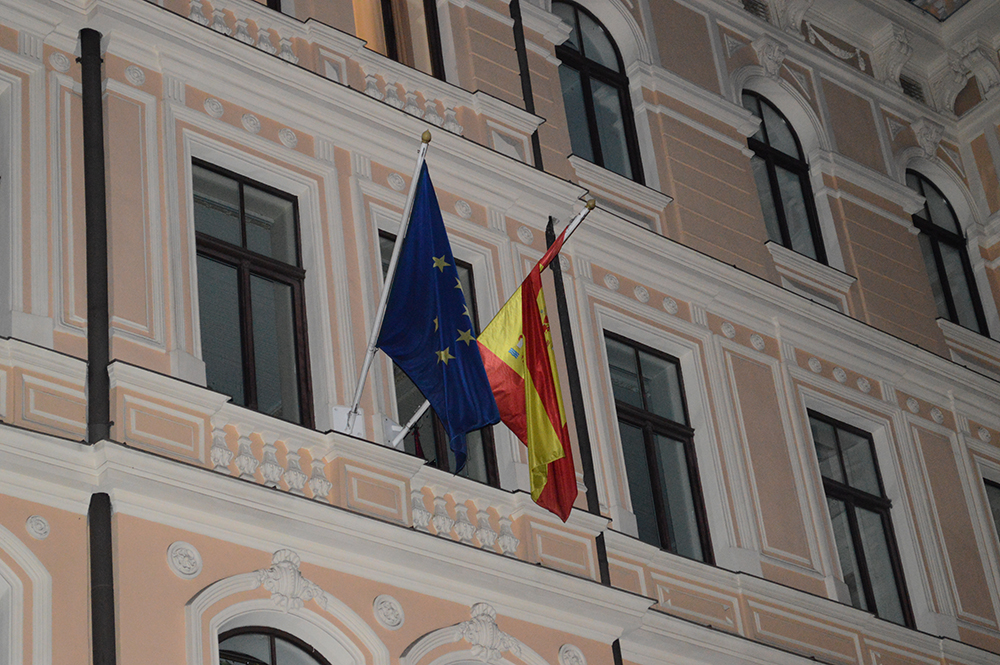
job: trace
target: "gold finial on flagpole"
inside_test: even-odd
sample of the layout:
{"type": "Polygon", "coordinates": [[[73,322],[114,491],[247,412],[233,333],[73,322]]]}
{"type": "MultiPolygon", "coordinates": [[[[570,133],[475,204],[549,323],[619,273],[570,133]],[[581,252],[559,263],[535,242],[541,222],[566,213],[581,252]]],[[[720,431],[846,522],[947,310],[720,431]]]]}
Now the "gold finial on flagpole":
{"type": "Polygon", "coordinates": [[[592,198],[586,201],[586,206],[588,210],[593,210],[596,206],[596,200],[592,198]]]}
{"type": "Polygon", "coordinates": [[[431,142],[431,133],[429,130],[425,130],[422,135],[421,139],[423,143],[428,144],[431,142]]]}

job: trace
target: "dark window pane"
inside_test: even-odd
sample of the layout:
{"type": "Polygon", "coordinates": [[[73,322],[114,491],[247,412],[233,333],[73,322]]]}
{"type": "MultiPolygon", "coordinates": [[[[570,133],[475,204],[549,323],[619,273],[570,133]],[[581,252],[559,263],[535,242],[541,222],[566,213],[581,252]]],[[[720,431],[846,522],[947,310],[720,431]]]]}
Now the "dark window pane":
{"type": "Polygon", "coordinates": [[[958,318],[958,323],[963,326],[978,331],[979,327],[970,287],[965,270],[963,259],[963,250],[941,243],[939,246],[945,267],[948,283],[958,318]]]}
{"type": "Polygon", "coordinates": [[[659,547],[661,543],[658,528],[643,432],[640,428],[623,422],[619,422],[620,431],[633,513],[636,517],[639,537],[643,541],[659,547]]]}
{"type": "Polygon", "coordinates": [[[844,501],[828,497],[827,500],[837,548],[845,583],[849,589],[852,606],[862,609],[868,609],[853,539],[850,529],[847,507],[844,501]]]}
{"type": "Polygon", "coordinates": [[[297,646],[280,638],[275,638],[275,643],[276,665],[318,665],[318,661],[303,650],[297,646]]]}
{"type": "Polygon", "coordinates": [[[236,181],[193,164],[192,169],[195,228],[198,231],[238,246],[242,246],[242,236],[240,222],[239,186],[236,181]]]}
{"type": "Polygon", "coordinates": [[[923,190],[932,223],[953,233],[961,234],[961,230],[949,204],[939,192],[932,186],[924,186],[923,190]]]}
{"type": "Polygon", "coordinates": [[[824,477],[840,482],[844,482],[835,435],[835,428],[830,424],[814,418],[810,418],[810,424],[821,472],[824,477]]]}
{"type": "Polygon", "coordinates": [[[587,118],[584,102],[584,98],[580,74],[575,70],[562,63],[559,68],[560,79],[572,151],[576,155],[588,161],[594,162],[594,154],[590,136],[589,122],[587,118]]]}
{"type": "Polygon", "coordinates": [[[425,73],[433,75],[430,41],[428,35],[426,14],[423,0],[397,0],[393,3],[397,12],[396,29],[401,61],[425,73]]]}
{"type": "Polygon", "coordinates": [[[584,12],[579,12],[580,30],[583,41],[583,53],[588,59],[601,64],[615,71],[619,71],[619,65],[615,50],[605,30],[584,12]]]}
{"type": "Polygon", "coordinates": [[[951,318],[948,308],[940,275],[934,255],[933,248],[933,241],[925,233],[919,233],[918,238],[920,246],[935,302],[937,312],[939,317],[947,319],[951,318]]]}
{"type": "Polygon", "coordinates": [[[801,176],[793,172],[776,165],[775,169],[787,226],[791,242],[791,249],[799,253],[814,259],[817,257],[815,244],[810,226],[801,176]]]}
{"type": "Polygon", "coordinates": [[[259,634],[240,634],[228,638],[220,642],[219,646],[220,650],[224,650],[247,656],[261,662],[271,664],[270,642],[268,636],[259,634]]]}
{"type": "Polygon", "coordinates": [[[249,186],[244,186],[247,248],[262,255],[270,257],[290,265],[297,265],[295,215],[293,202],[273,195],[249,186]]]}
{"type": "Polygon", "coordinates": [[[761,107],[763,114],[763,121],[766,126],[767,136],[771,146],[783,153],[798,159],[803,159],[791,129],[783,117],[769,104],[761,101],[761,107]]]}
{"type": "Polygon", "coordinates": [[[899,624],[904,624],[905,620],[895,573],[892,566],[886,532],[881,514],[858,507],[856,513],[861,540],[878,616],[899,624]]]}
{"type": "Polygon", "coordinates": [[[379,242],[381,265],[383,279],[386,276],[394,245],[394,240],[395,239],[380,235],[379,238],[379,242]]]}
{"type": "Polygon", "coordinates": [[[682,442],[658,434],[655,439],[659,466],[660,482],[666,497],[666,506],[672,550],[680,555],[697,560],[703,560],[703,556],[691,484],[689,477],[685,447],[682,442]]]}
{"type": "Polygon", "coordinates": [[[598,131],[605,168],[631,179],[632,173],[626,137],[621,97],[618,89],[595,79],[591,79],[591,84],[598,131]]]}
{"type": "Polygon", "coordinates": [[[255,275],[250,277],[252,316],[258,411],[286,420],[298,422],[300,417],[297,369],[295,355],[295,331],[293,313],[293,298],[291,286],[255,275]]]}
{"type": "Polygon", "coordinates": [[[573,7],[564,3],[558,2],[552,2],[552,9],[553,13],[572,27],[569,38],[562,44],[579,52],[580,48],[575,15],[575,11],[573,7]]]}
{"type": "Polygon", "coordinates": [[[644,408],[639,382],[638,369],[636,363],[635,352],[631,347],[615,340],[606,337],[606,345],[609,361],[612,385],[615,399],[638,408],[644,408]]]}
{"type": "Polygon", "coordinates": [[[847,483],[851,486],[876,496],[882,496],[872,451],[871,441],[866,437],[839,428],[840,447],[847,475],[847,483]]]}
{"type": "Polygon", "coordinates": [[[985,486],[990,509],[993,519],[996,532],[1000,535],[1000,486],[990,482],[986,482],[985,486]]]}
{"type": "Polygon", "coordinates": [[[687,424],[677,367],[673,362],[639,350],[639,355],[642,371],[644,392],[646,399],[647,410],[674,422],[687,424]]]}
{"type": "Polygon", "coordinates": [[[238,280],[236,268],[198,254],[197,261],[200,323],[202,346],[202,357],[206,366],[207,388],[231,396],[234,404],[245,406],[243,363],[239,305],[238,280]]]}
{"type": "Polygon", "coordinates": [[[756,155],[750,159],[755,182],[769,239],[780,244],[784,244],[777,215],[774,196],[771,188],[766,161],[762,158],[756,155]]]}

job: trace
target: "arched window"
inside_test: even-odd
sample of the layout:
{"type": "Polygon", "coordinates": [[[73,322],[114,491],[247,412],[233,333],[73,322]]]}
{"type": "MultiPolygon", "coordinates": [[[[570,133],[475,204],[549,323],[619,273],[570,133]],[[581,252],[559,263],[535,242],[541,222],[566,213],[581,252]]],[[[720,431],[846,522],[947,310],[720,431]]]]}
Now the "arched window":
{"type": "Polygon", "coordinates": [[[220,665],[331,665],[328,661],[314,649],[299,639],[289,634],[275,629],[260,627],[245,627],[232,630],[220,635],[219,642],[220,665]]]}
{"type": "Polygon", "coordinates": [[[605,28],[587,11],[572,3],[557,1],[552,2],[552,11],[572,27],[570,37],[555,49],[561,63],[559,69],[561,84],[573,154],[642,184],[643,177],[628,89],[628,81],[619,51],[605,28]]]}
{"type": "Polygon", "coordinates": [[[769,238],[785,247],[823,263],[828,262],[821,237],[813,196],[809,182],[808,168],[799,140],[787,119],[768,101],[756,93],[747,91],[742,94],[742,105],[762,120],[758,132],[748,139],[748,145],[754,153],[751,164],[769,238]]]}
{"type": "Polygon", "coordinates": [[[939,316],[984,335],[988,334],[984,311],[977,291],[970,261],[958,219],[951,204],[938,188],[923,175],[915,171],[906,170],[906,184],[925,198],[925,204],[922,210],[914,214],[912,220],[919,231],[918,238],[930,281],[939,316]]]}

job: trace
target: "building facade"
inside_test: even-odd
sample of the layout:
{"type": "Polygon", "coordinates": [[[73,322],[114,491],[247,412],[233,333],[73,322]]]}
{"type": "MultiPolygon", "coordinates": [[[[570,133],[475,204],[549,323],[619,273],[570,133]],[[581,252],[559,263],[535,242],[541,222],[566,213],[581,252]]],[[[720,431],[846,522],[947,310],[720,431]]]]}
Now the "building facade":
{"type": "Polygon", "coordinates": [[[0,0],[0,589],[0,664],[107,663],[410,665],[764,664],[963,665],[1000,662],[1000,8],[998,0],[210,0],[0,0]],[[347,417],[423,131],[432,132],[428,161],[475,330],[485,326],[545,250],[550,219],[558,231],[592,196],[598,204],[544,278],[580,493],[566,524],[531,502],[525,447],[501,424],[469,436],[469,462],[459,471],[433,413],[394,449],[389,444],[423,399],[385,356],[377,355],[351,432],[347,417]]]}

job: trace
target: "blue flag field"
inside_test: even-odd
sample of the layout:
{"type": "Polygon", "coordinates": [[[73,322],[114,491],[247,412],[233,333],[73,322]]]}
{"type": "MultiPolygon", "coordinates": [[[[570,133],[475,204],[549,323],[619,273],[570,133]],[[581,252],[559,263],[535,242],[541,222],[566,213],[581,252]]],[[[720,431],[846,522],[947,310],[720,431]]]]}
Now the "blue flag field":
{"type": "Polygon", "coordinates": [[[464,296],[438,203],[425,163],[420,171],[408,231],[404,239],[377,344],[407,375],[424,395],[443,424],[450,439],[450,446],[456,458],[456,473],[464,466],[467,454],[465,434],[499,421],[499,414],[474,334],[474,325],[464,296]]]}

